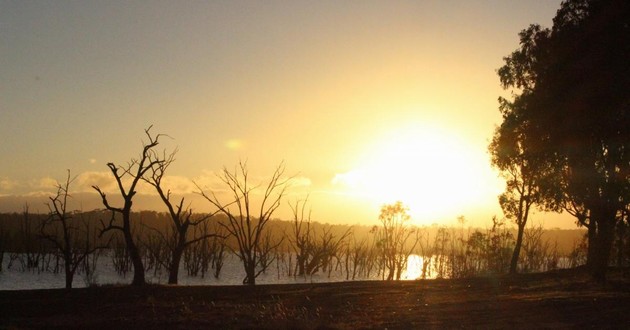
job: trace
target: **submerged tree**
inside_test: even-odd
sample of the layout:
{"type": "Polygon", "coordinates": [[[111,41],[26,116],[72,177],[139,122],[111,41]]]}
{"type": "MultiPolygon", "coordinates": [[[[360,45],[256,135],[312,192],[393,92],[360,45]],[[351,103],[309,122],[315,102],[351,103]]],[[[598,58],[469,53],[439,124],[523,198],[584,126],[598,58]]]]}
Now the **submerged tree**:
{"type": "Polygon", "coordinates": [[[69,190],[70,185],[74,179],[71,178],[69,169],[67,177],[63,184],[57,182],[57,191],[55,195],[49,198],[50,202],[47,204],[49,209],[49,215],[43,222],[40,229],[42,238],[52,243],[59,252],[64,262],[65,284],[66,289],[71,289],[75,273],[84,260],[90,255],[101,249],[105,248],[108,244],[99,245],[89,240],[90,234],[89,226],[83,223],[83,230],[79,227],[72,215],[67,209],[68,206],[69,190]],[[87,238],[83,241],[79,240],[85,232],[87,238]]]}
{"type": "Polygon", "coordinates": [[[408,223],[410,219],[407,208],[399,201],[393,204],[383,205],[379,217],[382,226],[376,229],[377,243],[380,249],[385,268],[384,271],[387,271],[386,280],[399,280],[406,265],[409,256],[415,248],[419,239],[419,231],[415,228],[411,228],[408,223]],[[408,240],[413,237],[412,242],[408,240]]]}
{"type": "Polygon", "coordinates": [[[291,234],[287,235],[296,257],[296,268],[295,275],[313,275],[323,268],[332,267],[331,260],[338,255],[341,245],[351,233],[352,229],[349,228],[339,235],[335,235],[331,227],[325,226],[317,233],[311,221],[310,210],[305,218],[305,210],[308,198],[303,201],[296,201],[294,205],[290,205],[293,213],[292,230],[291,234]]]}
{"type": "Polygon", "coordinates": [[[209,238],[218,237],[216,233],[204,233],[196,237],[188,238],[189,229],[197,226],[203,224],[211,218],[212,214],[200,215],[194,215],[192,209],[184,206],[184,198],[182,197],[177,204],[172,203],[170,190],[165,191],[163,185],[163,181],[167,168],[174,162],[177,149],[169,155],[165,153],[161,155],[152,150],[149,154],[149,162],[152,166],[147,176],[144,180],[155,188],[162,201],[167,208],[170,216],[172,229],[170,237],[165,236],[162,232],[157,231],[161,240],[167,245],[170,252],[169,262],[164,265],[168,268],[169,274],[168,284],[177,284],[180,265],[183,254],[186,248],[198,242],[209,238]]]}
{"type": "Polygon", "coordinates": [[[271,242],[267,229],[267,224],[279,206],[288,186],[289,178],[284,178],[284,165],[280,164],[275,170],[266,186],[251,186],[248,174],[247,164],[240,161],[238,167],[232,172],[225,167],[218,178],[227,186],[231,198],[229,202],[221,201],[214,191],[205,193],[202,188],[197,185],[201,195],[227,217],[227,223],[221,222],[221,224],[236,241],[238,246],[237,254],[242,262],[246,275],[242,283],[249,285],[255,285],[257,276],[263,272],[270,261],[270,251],[279,245],[279,241],[271,242]],[[254,201],[257,197],[261,199],[257,208],[254,201]],[[262,192],[258,189],[262,187],[262,192]]]}
{"type": "Polygon", "coordinates": [[[125,166],[120,166],[113,163],[108,163],[107,165],[115,179],[118,190],[123,200],[123,207],[116,207],[111,205],[105,192],[101,190],[99,186],[92,186],[99,194],[106,209],[111,211],[111,217],[108,224],[103,223],[102,234],[112,230],[120,231],[123,235],[126,246],[133,265],[134,273],[132,285],[145,285],[145,268],[140,253],[138,245],[134,238],[131,217],[133,198],[136,194],[137,185],[148,171],[164,162],[164,159],[151,159],[152,152],[159,143],[160,134],[153,136],[150,132],[151,126],[144,131],[149,141],[143,144],[142,152],[139,159],[133,159],[125,166]],[[122,224],[117,224],[117,219],[116,215],[120,215],[122,219],[122,224]]]}
{"type": "Polygon", "coordinates": [[[630,2],[623,0],[569,0],[563,2],[554,20],[553,29],[544,29],[534,24],[520,33],[520,48],[505,58],[505,65],[498,71],[503,88],[516,88],[521,93],[515,95],[515,102],[523,105],[514,108],[516,119],[525,126],[527,148],[531,153],[552,163],[562,181],[561,189],[568,200],[585,208],[588,212],[593,248],[589,263],[595,280],[605,280],[615,228],[621,211],[629,199],[630,167],[630,76],[630,2]]]}
{"type": "Polygon", "coordinates": [[[311,217],[311,213],[309,209],[308,216],[305,215],[306,205],[308,200],[308,196],[304,201],[296,201],[294,205],[290,205],[293,213],[292,231],[288,236],[296,258],[296,266],[295,275],[301,276],[304,275],[307,267],[309,256],[312,252],[313,238],[311,217]]]}

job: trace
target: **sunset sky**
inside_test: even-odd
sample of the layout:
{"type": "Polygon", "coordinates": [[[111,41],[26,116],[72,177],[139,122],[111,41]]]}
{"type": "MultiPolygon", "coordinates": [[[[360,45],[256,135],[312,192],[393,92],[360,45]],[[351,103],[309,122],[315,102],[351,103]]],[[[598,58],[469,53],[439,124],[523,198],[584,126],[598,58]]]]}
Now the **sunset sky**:
{"type": "MultiPolygon", "coordinates": [[[[295,175],[290,193],[277,216],[288,218],[288,203],[309,194],[314,220],[332,223],[374,223],[382,204],[400,200],[407,204],[416,224],[455,224],[457,215],[464,215],[472,225],[488,226],[492,215],[502,216],[496,197],[503,189],[503,182],[491,168],[487,148],[495,126],[500,123],[497,98],[510,92],[501,90],[495,70],[503,64],[502,58],[518,47],[518,32],[534,22],[550,27],[560,0],[352,1],[0,1],[0,211],[18,211],[27,200],[33,210],[46,211],[42,197],[51,194],[55,180],[63,180],[68,168],[78,177],[73,186],[76,203],[85,209],[100,207],[90,185],[112,186],[106,163],[124,164],[140,153],[146,127],[153,125],[152,132],[169,134],[160,147],[180,150],[167,182],[177,195],[190,197],[194,189],[191,179],[210,189],[216,186],[215,172],[246,159],[253,178],[268,176],[284,160],[287,175],[295,175]]],[[[573,220],[537,215],[534,221],[545,219],[546,226],[574,227],[573,220]]],[[[137,208],[163,210],[159,204],[140,198],[137,208]]],[[[191,198],[195,211],[208,209],[207,203],[191,198]]],[[[140,193],[152,193],[145,186],[140,193]]]]}

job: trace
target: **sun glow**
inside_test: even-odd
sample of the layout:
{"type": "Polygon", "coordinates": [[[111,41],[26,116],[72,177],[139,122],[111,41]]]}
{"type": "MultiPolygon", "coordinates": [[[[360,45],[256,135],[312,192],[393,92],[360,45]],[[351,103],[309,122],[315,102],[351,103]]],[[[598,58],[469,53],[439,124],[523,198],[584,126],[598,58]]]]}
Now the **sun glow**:
{"type": "Polygon", "coordinates": [[[345,173],[337,175],[332,182],[344,184],[350,193],[366,198],[377,204],[391,203],[400,200],[410,208],[410,213],[416,222],[429,224],[445,218],[454,218],[482,200],[487,184],[488,162],[484,150],[477,150],[471,145],[454,134],[435,127],[413,125],[396,131],[372,144],[360,161],[360,165],[345,173]]]}

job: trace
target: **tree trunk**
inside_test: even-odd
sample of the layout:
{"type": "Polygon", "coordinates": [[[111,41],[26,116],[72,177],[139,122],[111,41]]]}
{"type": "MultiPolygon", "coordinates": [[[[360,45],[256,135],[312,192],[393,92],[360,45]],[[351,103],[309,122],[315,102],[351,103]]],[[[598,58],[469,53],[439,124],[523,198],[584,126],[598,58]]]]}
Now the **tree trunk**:
{"type": "Polygon", "coordinates": [[[587,259],[586,264],[587,268],[592,269],[593,267],[593,261],[595,258],[595,253],[597,234],[597,225],[591,218],[587,233],[588,244],[587,247],[587,259]]]}
{"type": "Polygon", "coordinates": [[[134,270],[134,275],[133,280],[131,284],[135,286],[141,286],[146,284],[145,277],[145,272],[143,263],[140,255],[139,250],[132,238],[131,230],[127,228],[128,229],[124,231],[124,235],[129,255],[131,259],[134,270]]]}
{"type": "Polygon", "coordinates": [[[255,263],[249,260],[245,262],[245,268],[246,276],[244,280],[243,279],[243,284],[252,286],[256,284],[255,263]]]}
{"type": "Polygon", "coordinates": [[[75,274],[71,272],[66,274],[65,283],[65,287],[66,289],[70,289],[72,288],[72,284],[74,275],[75,274]]]}
{"type": "Polygon", "coordinates": [[[598,228],[594,243],[593,260],[591,264],[591,272],[593,279],[599,282],[605,282],[611,253],[612,244],[614,239],[615,217],[616,211],[603,209],[605,210],[597,210],[597,212],[592,212],[593,216],[592,220],[596,223],[598,228]]]}
{"type": "Polygon", "coordinates": [[[300,255],[297,255],[297,267],[298,265],[297,274],[298,276],[302,276],[305,275],[305,266],[306,256],[302,254],[298,254],[300,255]]]}
{"type": "Polygon", "coordinates": [[[518,227],[517,238],[513,252],[510,265],[509,273],[511,274],[515,274],[517,273],[517,269],[520,252],[522,244],[524,231],[525,227],[524,224],[522,225],[519,224],[518,227]]]}
{"type": "Polygon", "coordinates": [[[72,266],[71,262],[72,260],[70,255],[69,257],[67,253],[65,253],[64,267],[65,273],[65,288],[67,289],[71,289],[73,280],[74,273],[72,270],[72,266]]]}
{"type": "Polygon", "coordinates": [[[178,278],[179,268],[184,249],[183,247],[178,247],[173,251],[171,263],[169,269],[169,277],[168,284],[178,284],[178,278]]]}

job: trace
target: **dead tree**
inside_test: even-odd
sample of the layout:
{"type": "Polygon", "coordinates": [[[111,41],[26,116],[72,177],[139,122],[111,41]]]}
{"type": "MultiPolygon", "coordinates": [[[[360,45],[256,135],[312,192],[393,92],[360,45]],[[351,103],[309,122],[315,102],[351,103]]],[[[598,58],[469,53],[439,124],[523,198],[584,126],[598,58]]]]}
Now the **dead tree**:
{"type": "Polygon", "coordinates": [[[308,196],[304,201],[296,201],[295,205],[290,205],[293,213],[293,223],[291,235],[287,235],[296,256],[296,269],[294,273],[295,275],[300,276],[305,275],[305,271],[311,248],[313,245],[312,239],[313,240],[311,228],[311,211],[308,212],[308,217],[305,217],[305,207],[308,200],[308,196]]]}
{"type": "Polygon", "coordinates": [[[200,241],[220,236],[214,233],[205,233],[198,237],[190,239],[187,237],[189,229],[205,222],[215,214],[199,215],[195,217],[190,207],[184,207],[184,200],[183,196],[175,206],[173,203],[170,190],[164,191],[162,180],[168,167],[174,162],[177,149],[169,155],[165,153],[161,156],[156,152],[152,151],[149,155],[150,163],[153,165],[149,174],[143,179],[155,188],[158,194],[168,210],[171,220],[172,231],[170,237],[166,237],[162,232],[158,231],[160,237],[167,245],[171,253],[170,262],[164,265],[169,271],[168,284],[177,284],[178,278],[179,268],[182,256],[186,248],[200,241]]]}
{"type": "MultiPolygon", "coordinates": [[[[40,228],[41,237],[46,240],[52,243],[56,250],[60,253],[64,263],[65,279],[65,289],[71,289],[74,276],[78,268],[88,256],[103,248],[107,247],[107,244],[100,245],[92,243],[87,239],[83,242],[79,241],[78,237],[82,230],[74,223],[72,215],[67,210],[69,194],[69,187],[72,181],[69,170],[64,184],[57,183],[57,192],[54,196],[49,197],[50,201],[47,205],[49,209],[49,214],[42,224],[40,228]]],[[[89,227],[84,223],[87,232],[89,236],[89,227]]]]}
{"type": "Polygon", "coordinates": [[[131,285],[140,286],[145,284],[145,270],[138,246],[134,239],[132,231],[131,215],[133,199],[137,192],[137,186],[147,171],[165,160],[151,160],[150,156],[154,149],[159,144],[158,140],[163,135],[152,136],[150,132],[151,126],[144,131],[148,138],[148,142],[143,143],[143,149],[139,159],[133,159],[125,166],[119,166],[110,162],[107,165],[116,181],[118,190],[123,200],[123,207],[115,207],[110,205],[106,193],[97,186],[92,186],[99,194],[106,209],[113,212],[108,224],[102,223],[101,235],[111,230],[117,230],[122,232],[129,255],[131,259],[134,270],[134,277],[131,285]],[[120,215],[122,219],[122,224],[116,224],[116,215],[120,215]],[[131,178],[129,182],[123,182],[127,177],[131,178]]]}
{"type": "Polygon", "coordinates": [[[305,209],[308,199],[301,201],[296,201],[295,205],[290,205],[293,212],[293,220],[292,233],[289,240],[296,255],[296,270],[295,274],[299,276],[308,275],[313,275],[323,268],[332,267],[331,262],[334,257],[338,257],[340,247],[345,240],[351,233],[352,228],[348,228],[341,236],[335,236],[331,227],[325,226],[321,228],[321,232],[317,236],[312,224],[309,211],[308,217],[305,218],[305,209]]]}
{"type": "Polygon", "coordinates": [[[285,194],[290,178],[283,178],[284,170],[284,165],[280,164],[275,170],[270,180],[262,192],[259,208],[255,208],[252,198],[257,194],[257,189],[261,186],[251,186],[248,175],[247,164],[240,161],[238,167],[231,173],[226,167],[218,177],[227,187],[232,199],[229,203],[222,202],[214,192],[205,193],[196,183],[199,193],[203,197],[227,217],[227,222],[220,223],[236,241],[238,245],[237,254],[243,264],[246,275],[242,284],[254,285],[258,276],[264,269],[265,253],[278,246],[278,241],[271,245],[266,242],[266,226],[274,213],[281,204],[281,199],[285,194]],[[231,211],[235,208],[235,212],[231,211]]]}

